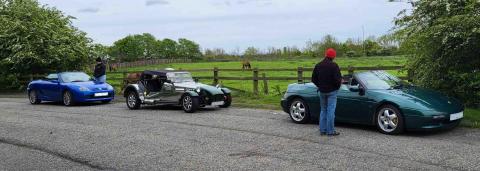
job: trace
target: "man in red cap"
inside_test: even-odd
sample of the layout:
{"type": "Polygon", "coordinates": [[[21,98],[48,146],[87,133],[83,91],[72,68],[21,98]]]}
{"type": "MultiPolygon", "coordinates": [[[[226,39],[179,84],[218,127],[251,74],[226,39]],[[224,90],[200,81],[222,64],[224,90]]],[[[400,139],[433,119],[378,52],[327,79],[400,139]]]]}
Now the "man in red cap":
{"type": "Polygon", "coordinates": [[[312,75],[312,82],[317,86],[320,99],[320,104],[321,110],[319,120],[320,134],[322,135],[335,136],[340,134],[335,131],[334,125],[335,117],[335,113],[337,98],[337,92],[341,85],[342,77],[339,66],[333,61],[336,56],[336,52],[333,48],[329,48],[325,53],[325,58],[315,66],[312,75]]]}

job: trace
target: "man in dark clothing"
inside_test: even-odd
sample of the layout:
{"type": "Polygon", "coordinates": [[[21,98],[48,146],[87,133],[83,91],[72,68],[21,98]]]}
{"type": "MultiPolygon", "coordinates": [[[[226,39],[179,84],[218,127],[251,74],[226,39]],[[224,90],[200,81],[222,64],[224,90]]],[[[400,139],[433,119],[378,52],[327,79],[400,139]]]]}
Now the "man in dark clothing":
{"type": "Polygon", "coordinates": [[[94,75],[93,75],[96,82],[105,83],[106,81],[106,68],[105,64],[103,64],[102,60],[100,57],[96,59],[97,64],[96,65],[94,71],[94,75]]]}
{"type": "Polygon", "coordinates": [[[335,131],[334,125],[335,117],[335,113],[337,98],[337,92],[341,85],[342,81],[342,77],[339,66],[333,61],[336,56],[336,52],[333,48],[328,48],[325,54],[325,58],[321,62],[316,65],[314,70],[312,74],[312,82],[317,86],[320,99],[320,105],[321,109],[319,123],[320,131],[321,135],[335,136],[340,134],[335,131]]]}

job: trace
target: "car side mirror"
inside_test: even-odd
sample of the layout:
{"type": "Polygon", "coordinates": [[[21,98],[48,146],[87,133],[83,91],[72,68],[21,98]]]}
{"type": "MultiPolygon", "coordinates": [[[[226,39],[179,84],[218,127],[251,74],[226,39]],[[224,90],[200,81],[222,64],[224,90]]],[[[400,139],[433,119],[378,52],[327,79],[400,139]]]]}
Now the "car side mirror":
{"type": "Polygon", "coordinates": [[[350,86],[349,89],[350,91],[355,92],[359,92],[360,90],[361,89],[357,86],[350,86]]]}
{"type": "Polygon", "coordinates": [[[59,83],[59,81],[57,80],[53,79],[51,80],[50,81],[50,82],[55,83],[59,83]]]}
{"type": "Polygon", "coordinates": [[[361,87],[359,89],[359,95],[363,96],[364,94],[365,96],[365,89],[361,87]]]}

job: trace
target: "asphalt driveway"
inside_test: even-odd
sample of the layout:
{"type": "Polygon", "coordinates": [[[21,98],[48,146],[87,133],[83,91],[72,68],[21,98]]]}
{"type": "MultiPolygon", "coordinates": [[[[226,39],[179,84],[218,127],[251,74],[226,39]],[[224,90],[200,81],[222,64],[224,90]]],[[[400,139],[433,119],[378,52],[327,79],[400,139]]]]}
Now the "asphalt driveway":
{"type": "Polygon", "coordinates": [[[374,128],[350,125],[341,125],[337,128],[342,134],[337,137],[321,137],[315,124],[300,125],[292,123],[287,115],[280,111],[233,108],[225,109],[205,109],[193,114],[187,114],[177,108],[167,107],[150,107],[135,111],[128,110],[124,103],[118,101],[111,104],[92,104],[70,107],[52,103],[31,106],[26,98],[0,98],[0,170],[318,170],[322,169],[339,170],[480,170],[480,131],[474,129],[458,128],[451,131],[432,133],[409,133],[398,136],[389,136],[378,133],[374,128]]]}

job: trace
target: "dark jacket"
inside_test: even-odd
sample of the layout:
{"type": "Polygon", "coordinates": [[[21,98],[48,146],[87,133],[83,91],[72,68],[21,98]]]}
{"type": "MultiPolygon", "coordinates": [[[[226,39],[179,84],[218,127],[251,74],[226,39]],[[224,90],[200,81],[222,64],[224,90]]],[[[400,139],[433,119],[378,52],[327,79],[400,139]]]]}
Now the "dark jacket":
{"type": "Polygon", "coordinates": [[[311,80],[317,87],[320,92],[324,93],[328,93],[339,89],[341,85],[342,79],[342,77],[339,66],[329,58],[325,58],[325,59],[318,63],[313,71],[311,80]]]}
{"type": "Polygon", "coordinates": [[[97,78],[106,74],[106,68],[105,64],[101,63],[102,64],[98,64],[95,66],[94,73],[94,77],[97,78]]]}

